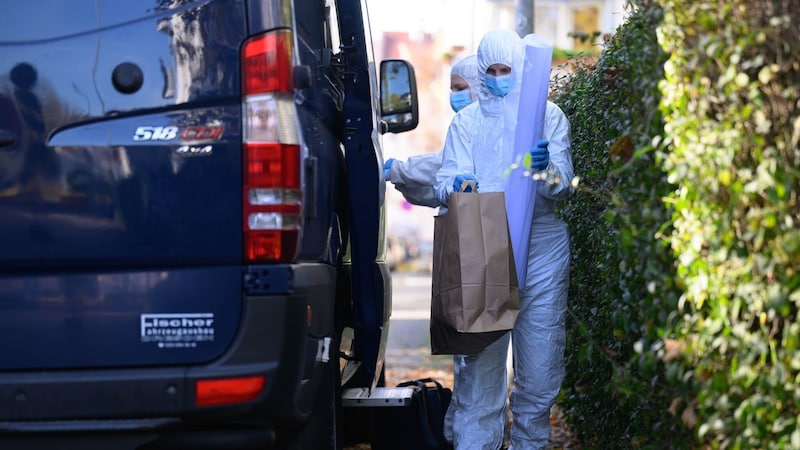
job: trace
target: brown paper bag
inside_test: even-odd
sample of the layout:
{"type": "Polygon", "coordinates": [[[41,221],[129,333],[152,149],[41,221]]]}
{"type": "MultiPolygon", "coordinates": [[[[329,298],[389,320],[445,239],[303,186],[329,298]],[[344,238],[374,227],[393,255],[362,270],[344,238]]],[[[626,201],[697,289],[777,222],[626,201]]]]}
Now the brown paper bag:
{"type": "Polygon", "coordinates": [[[444,323],[457,333],[482,333],[509,330],[513,328],[520,309],[519,291],[505,207],[504,192],[486,193],[454,193],[449,197],[448,213],[435,217],[432,286],[431,324],[444,323]]]}
{"type": "Polygon", "coordinates": [[[460,333],[434,315],[432,314],[430,324],[431,352],[434,355],[472,355],[480,353],[489,345],[494,342],[505,334],[509,332],[509,330],[496,331],[492,332],[466,333],[460,333]]]}

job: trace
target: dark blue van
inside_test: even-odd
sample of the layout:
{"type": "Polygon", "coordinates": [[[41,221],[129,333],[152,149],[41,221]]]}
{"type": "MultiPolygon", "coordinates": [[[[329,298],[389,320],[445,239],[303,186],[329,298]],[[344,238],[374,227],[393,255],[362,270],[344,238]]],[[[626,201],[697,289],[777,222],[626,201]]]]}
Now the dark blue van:
{"type": "Polygon", "coordinates": [[[373,387],[380,383],[391,304],[391,280],[385,262],[381,133],[413,130],[417,122],[414,69],[403,60],[374,62],[365,0],[28,0],[5,3],[0,21],[0,449],[137,449],[342,448],[341,391],[347,387],[373,387]]]}

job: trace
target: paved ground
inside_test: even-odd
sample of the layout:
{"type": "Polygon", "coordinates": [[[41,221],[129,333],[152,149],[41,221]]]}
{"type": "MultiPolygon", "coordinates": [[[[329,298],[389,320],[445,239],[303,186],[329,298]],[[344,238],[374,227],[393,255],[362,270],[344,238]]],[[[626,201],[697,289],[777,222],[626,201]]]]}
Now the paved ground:
{"type": "Polygon", "coordinates": [[[400,382],[419,377],[430,376],[436,378],[444,385],[452,388],[452,357],[447,355],[431,355],[429,331],[430,305],[430,294],[431,290],[430,275],[426,273],[410,273],[394,272],[393,277],[393,310],[386,355],[386,366],[387,386],[393,386],[400,382]]]}

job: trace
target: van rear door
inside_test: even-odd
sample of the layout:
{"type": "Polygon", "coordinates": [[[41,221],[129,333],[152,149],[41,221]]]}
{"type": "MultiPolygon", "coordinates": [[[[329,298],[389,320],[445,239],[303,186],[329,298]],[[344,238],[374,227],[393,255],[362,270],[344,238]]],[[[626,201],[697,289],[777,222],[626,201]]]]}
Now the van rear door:
{"type": "Polygon", "coordinates": [[[137,0],[26,0],[7,7],[0,28],[0,327],[7,338],[0,341],[0,370],[135,366],[200,363],[212,360],[230,346],[240,319],[242,304],[242,192],[240,46],[247,29],[242,0],[167,1],[137,0]]]}

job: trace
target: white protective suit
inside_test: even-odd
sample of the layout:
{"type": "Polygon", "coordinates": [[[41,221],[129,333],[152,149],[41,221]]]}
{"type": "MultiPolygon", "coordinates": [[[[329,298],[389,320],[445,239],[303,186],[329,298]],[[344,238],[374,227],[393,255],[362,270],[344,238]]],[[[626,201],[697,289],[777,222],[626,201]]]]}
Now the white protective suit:
{"type": "MultiPolygon", "coordinates": [[[[547,169],[559,182],[538,180],[528,256],[527,278],[520,292],[521,310],[513,331],[514,385],[510,400],[513,423],[511,434],[512,450],[526,450],[546,448],[550,430],[549,416],[564,377],[565,318],[569,280],[570,243],[567,226],[554,215],[555,200],[567,198],[572,192],[573,168],[571,158],[569,123],[561,109],[552,102],[547,102],[542,139],[548,139],[549,161],[547,169]]],[[[522,41],[513,31],[488,32],[478,47],[478,70],[482,82],[479,92],[479,101],[464,108],[451,123],[443,152],[443,164],[436,177],[436,194],[443,205],[447,204],[456,173],[471,173],[477,178],[479,192],[497,192],[506,190],[505,172],[512,164],[524,54],[522,41]],[[511,67],[517,81],[505,97],[496,97],[489,92],[483,80],[488,66],[499,62],[511,67]]],[[[509,339],[508,334],[476,355],[455,355],[454,360],[454,393],[445,423],[452,422],[452,440],[456,450],[474,449],[497,450],[503,442],[507,388],[505,364],[509,339]]]]}
{"type": "MultiPolygon", "coordinates": [[[[387,178],[409,203],[422,206],[439,207],[440,203],[434,191],[435,176],[441,166],[442,160],[442,151],[435,153],[430,153],[413,156],[406,161],[395,160],[392,164],[387,178]]],[[[458,62],[451,68],[451,74],[461,76],[469,86],[473,96],[477,96],[480,83],[477,70],[477,55],[469,55],[458,62]]]]}

